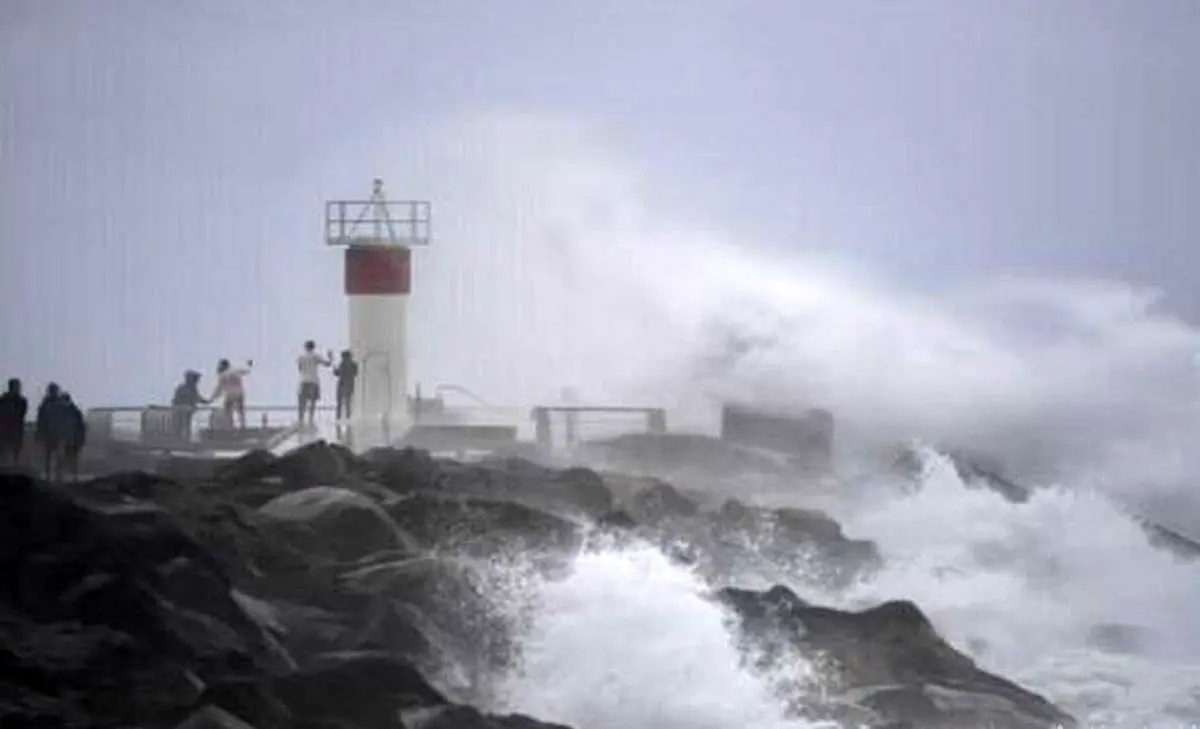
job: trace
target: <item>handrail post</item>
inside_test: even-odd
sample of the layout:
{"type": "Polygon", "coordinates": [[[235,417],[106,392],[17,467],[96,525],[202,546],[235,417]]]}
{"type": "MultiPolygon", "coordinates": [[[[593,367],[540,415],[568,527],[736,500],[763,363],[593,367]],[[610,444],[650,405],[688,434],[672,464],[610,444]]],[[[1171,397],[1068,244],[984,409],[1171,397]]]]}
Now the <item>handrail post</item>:
{"type": "Polygon", "coordinates": [[[661,408],[653,408],[648,411],[648,432],[655,435],[662,435],[667,432],[666,417],[665,409],[661,408]]]}
{"type": "Polygon", "coordinates": [[[552,437],[550,423],[549,410],[545,407],[536,407],[533,412],[533,418],[535,422],[535,440],[538,445],[545,448],[550,448],[552,445],[552,437]]]}

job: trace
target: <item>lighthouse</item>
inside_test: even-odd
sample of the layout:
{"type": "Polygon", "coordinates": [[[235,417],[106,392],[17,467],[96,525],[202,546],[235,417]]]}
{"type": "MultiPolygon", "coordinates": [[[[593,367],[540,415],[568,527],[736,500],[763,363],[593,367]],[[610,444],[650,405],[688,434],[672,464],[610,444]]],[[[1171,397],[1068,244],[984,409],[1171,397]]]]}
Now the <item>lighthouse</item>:
{"type": "Polygon", "coordinates": [[[382,425],[382,435],[408,421],[408,386],[409,348],[407,332],[407,308],[412,289],[412,247],[428,245],[430,239],[431,207],[428,201],[387,201],[382,179],[375,179],[370,199],[328,201],[325,210],[326,244],[344,248],[344,293],[348,302],[349,347],[360,367],[353,402],[353,419],[356,433],[382,425]]]}

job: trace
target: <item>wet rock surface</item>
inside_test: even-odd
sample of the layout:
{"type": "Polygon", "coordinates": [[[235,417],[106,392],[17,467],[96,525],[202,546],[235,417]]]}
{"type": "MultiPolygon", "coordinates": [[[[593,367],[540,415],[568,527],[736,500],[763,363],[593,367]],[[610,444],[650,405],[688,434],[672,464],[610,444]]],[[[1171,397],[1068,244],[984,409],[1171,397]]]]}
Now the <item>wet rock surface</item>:
{"type": "Polygon", "coordinates": [[[999,729],[1024,729],[1075,726],[1074,720],[1042,697],[978,668],[972,660],[942,639],[919,608],[909,601],[890,601],[860,612],[843,612],[809,604],[783,586],[777,586],[764,592],[727,588],[719,595],[738,617],[742,639],[756,651],[760,665],[769,669],[794,660],[797,655],[819,656],[830,673],[818,697],[793,686],[803,699],[800,711],[814,717],[837,710],[839,702],[868,710],[872,715],[861,718],[885,726],[901,721],[922,727],[990,726],[999,729]]]}
{"type": "MultiPolygon", "coordinates": [[[[187,480],[127,470],[91,481],[55,486],[20,476],[3,475],[4,508],[0,514],[0,726],[286,729],[403,727],[407,729],[564,729],[533,717],[490,714],[492,684],[519,663],[521,614],[497,608],[520,564],[551,579],[594,540],[649,539],[686,561],[729,566],[748,553],[806,554],[847,574],[862,574],[878,557],[872,544],[846,537],[837,523],[817,511],[754,508],[732,501],[714,509],[698,503],[665,481],[647,480],[618,500],[600,475],[585,469],[553,470],[516,457],[463,464],[407,449],[358,455],[318,442],[279,459],[263,452],[205,468],[189,464],[187,480]]],[[[764,593],[725,589],[716,598],[728,606],[751,661],[788,660],[790,649],[837,664],[838,701],[824,708],[799,686],[782,687],[796,711],[874,726],[980,724],[1021,728],[1071,722],[1047,701],[979,668],[940,638],[914,605],[891,602],[857,614],[814,607],[781,587],[764,593]]]]}

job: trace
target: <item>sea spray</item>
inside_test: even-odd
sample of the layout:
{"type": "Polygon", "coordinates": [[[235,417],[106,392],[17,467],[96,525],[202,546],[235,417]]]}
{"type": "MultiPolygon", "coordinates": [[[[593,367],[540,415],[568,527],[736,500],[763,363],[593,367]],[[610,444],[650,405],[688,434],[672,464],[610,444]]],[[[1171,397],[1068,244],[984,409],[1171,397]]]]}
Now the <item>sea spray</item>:
{"type": "Polygon", "coordinates": [[[710,588],[700,578],[650,545],[634,545],[581,552],[565,578],[545,581],[538,590],[535,614],[521,640],[521,660],[506,683],[506,709],[591,729],[742,729],[749,726],[776,729],[812,726],[787,717],[783,701],[773,695],[768,680],[750,670],[734,642],[726,612],[709,597],[710,588]]]}
{"type": "Polygon", "coordinates": [[[1028,503],[1014,504],[982,486],[964,483],[948,459],[928,450],[916,490],[880,489],[878,497],[841,516],[848,531],[877,542],[885,561],[879,574],[845,594],[826,597],[847,607],[859,607],[894,598],[914,599],[953,645],[973,655],[983,668],[1012,678],[1074,712],[1084,724],[1165,727],[1200,719],[1200,631],[1193,617],[1200,612],[1200,566],[1152,545],[1146,532],[1111,499],[1095,491],[1054,487],[1035,489],[1028,503]],[[1122,651],[1096,641],[1096,635],[1112,625],[1136,639],[1122,651]]]}

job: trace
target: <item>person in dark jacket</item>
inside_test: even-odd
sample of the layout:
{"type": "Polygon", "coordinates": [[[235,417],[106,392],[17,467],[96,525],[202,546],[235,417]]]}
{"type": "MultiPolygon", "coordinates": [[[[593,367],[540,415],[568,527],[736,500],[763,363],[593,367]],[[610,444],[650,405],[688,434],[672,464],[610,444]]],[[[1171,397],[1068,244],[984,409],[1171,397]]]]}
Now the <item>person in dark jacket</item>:
{"type": "Polygon", "coordinates": [[[336,418],[339,423],[344,418],[348,421],[352,416],[352,402],[359,369],[350,350],[344,350],[341,355],[341,361],[332,369],[337,381],[336,400],[336,418]]]}
{"type": "Polygon", "coordinates": [[[42,449],[44,460],[45,477],[49,480],[56,480],[61,477],[62,467],[77,436],[77,428],[74,412],[77,408],[63,394],[60,387],[55,383],[49,383],[38,409],[35,430],[35,436],[42,449]]]}
{"type": "Polygon", "coordinates": [[[15,378],[8,380],[8,389],[0,398],[0,464],[18,465],[23,448],[25,432],[25,421],[28,409],[27,399],[23,396],[21,380],[15,378]]]}
{"type": "Polygon", "coordinates": [[[200,395],[199,384],[202,374],[193,370],[189,370],[184,373],[184,381],[176,387],[172,400],[172,405],[174,409],[174,423],[175,431],[182,440],[191,440],[193,415],[199,406],[211,402],[200,395]]]}
{"type": "Polygon", "coordinates": [[[83,412],[74,402],[70,394],[64,391],[61,395],[64,407],[64,417],[69,421],[69,429],[67,438],[63,448],[63,469],[70,472],[73,479],[78,480],[79,474],[79,463],[82,452],[86,444],[87,426],[83,412]]]}

